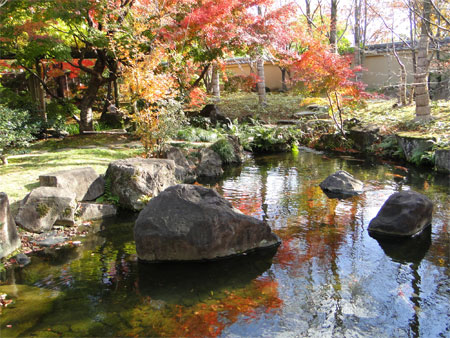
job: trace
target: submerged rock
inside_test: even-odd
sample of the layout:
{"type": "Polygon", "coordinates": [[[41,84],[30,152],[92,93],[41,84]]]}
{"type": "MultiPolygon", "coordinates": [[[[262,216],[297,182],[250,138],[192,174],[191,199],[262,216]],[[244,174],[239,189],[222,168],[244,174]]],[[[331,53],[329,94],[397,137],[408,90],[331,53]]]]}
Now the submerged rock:
{"type": "Polygon", "coordinates": [[[12,253],[17,249],[21,247],[21,242],[19,236],[17,232],[16,224],[12,216],[10,211],[10,207],[8,197],[5,193],[0,193],[0,258],[6,257],[12,253]]]}
{"type": "Polygon", "coordinates": [[[134,233],[138,257],[145,261],[195,261],[216,259],[241,254],[259,248],[271,247],[279,244],[279,240],[266,223],[241,213],[232,208],[231,204],[215,191],[200,186],[183,184],[170,187],[149,202],[147,206],[140,214],[135,224],[134,233]]]}
{"type": "Polygon", "coordinates": [[[35,189],[24,198],[19,209],[16,219],[16,223],[26,230],[39,233],[50,230],[55,223],[69,226],[74,224],[75,211],[77,206],[75,193],[61,188],[51,187],[40,187],[35,189]]]}
{"type": "Polygon", "coordinates": [[[105,178],[110,186],[111,194],[118,197],[120,206],[133,210],[142,210],[145,206],[149,199],[157,195],[169,186],[176,184],[175,171],[175,163],[173,160],[161,159],[152,159],[132,158],[128,159],[115,161],[110,163],[106,173],[105,178]]]}
{"type": "Polygon", "coordinates": [[[42,186],[63,188],[68,191],[74,192],[78,201],[93,201],[104,193],[104,181],[103,177],[96,173],[94,169],[90,167],[86,167],[84,168],[79,168],[61,171],[39,176],[40,184],[42,186]]]}
{"type": "Polygon", "coordinates": [[[395,193],[388,198],[379,211],[376,217],[372,219],[369,225],[368,230],[371,235],[404,236],[411,236],[421,231],[431,224],[432,218],[433,204],[429,198],[421,194],[414,191],[404,191],[395,193]]]}
{"type": "Polygon", "coordinates": [[[325,180],[320,183],[320,187],[328,197],[333,198],[343,198],[355,195],[361,194],[363,191],[363,183],[355,178],[350,174],[346,171],[340,170],[329,176],[325,180]]]}

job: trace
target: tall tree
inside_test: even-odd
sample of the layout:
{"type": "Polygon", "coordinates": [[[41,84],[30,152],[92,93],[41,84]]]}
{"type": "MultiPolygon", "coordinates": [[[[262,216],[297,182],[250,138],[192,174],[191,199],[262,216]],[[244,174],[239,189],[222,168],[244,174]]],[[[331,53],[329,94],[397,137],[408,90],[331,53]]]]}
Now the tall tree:
{"type": "Polygon", "coordinates": [[[331,0],[331,5],[330,24],[329,41],[332,49],[334,53],[337,53],[337,23],[338,2],[338,0],[331,0]]]}
{"type": "Polygon", "coordinates": [[[418,50],[417,57],[417,70],[415,74],[415,84],[416,106],[416,119],[420,121],[425,121],[431,118],[430,100],[428,84],[429,68],[429,61],[428,57],[429,51],[429,36],[431,32],[431,27],[430,23],[431,15],[431,0],[421,0],[421,25],[420,36],[417,49],[418,50]]]}

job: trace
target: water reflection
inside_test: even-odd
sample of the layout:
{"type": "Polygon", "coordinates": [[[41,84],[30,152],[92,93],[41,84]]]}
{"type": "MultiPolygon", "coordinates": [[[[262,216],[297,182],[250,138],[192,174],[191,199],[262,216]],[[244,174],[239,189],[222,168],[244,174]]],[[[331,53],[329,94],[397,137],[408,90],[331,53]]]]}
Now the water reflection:
{"type": "Polygon", "coordinates": [[[390,237],[374,237],[386,255],[393,259],[393,261],[398,262],[403,264],[412,263],[418,266],[425,257],[431,245],[431,226],[427,226],[420,234],[410,238],[390,237]]]}
{"type": "MultiPolygon", "coordinates": [[[[352,337],[367,336],[374,337],[449,336],[448,315],[450,311],[450,301],[448,216],[449,190],[448,182],[438,175],[357,159],[307,153],[263,156],[246,164],[222,180],[210,183],[237,208],[248,214],[266,220],[283,241],[277,252],[262,252],[231,260],[198,264],[176,264],[144,265],[137,262],[132,231],[135,214],[92,225],[95,230],[82,239],[83,246],[61,250],[54,256],[34,256],[32,265],[3,273],[0,278],[0,284],[24,284],[38,290],[57,290],[58,296],[34,324],[23,323],[19,316],[14,324],[21,336],[43,335],[84,336],[253,336],[352,337]],[[392,192],[413,189],[428,196],[434,203],[433,225],[416,238],[400,242],[373,239],[367,232],[368,224],[392,192]],[[365,183],[365,194],[342,200],[328,198],[317,185],[336,170],[345,170],[365,183]]],[[[0,319],[3,338],[6,323],[0,319]]]]}
{"type": "Polygon", "coordinates": [[[160,263],[152,264],[138,263],[138,280],[137,288],[141,295],[148,296],[152,298],[175,304],[184,304],[187,302],[191,304],[204,301],[213,294],[220,292],[229,288],[238,289],[246,286],[261,275],[271,267],[276,248],[271,248],[257,252],[250,253],[245,256],[208,262],[186,263],[160,263]]]}

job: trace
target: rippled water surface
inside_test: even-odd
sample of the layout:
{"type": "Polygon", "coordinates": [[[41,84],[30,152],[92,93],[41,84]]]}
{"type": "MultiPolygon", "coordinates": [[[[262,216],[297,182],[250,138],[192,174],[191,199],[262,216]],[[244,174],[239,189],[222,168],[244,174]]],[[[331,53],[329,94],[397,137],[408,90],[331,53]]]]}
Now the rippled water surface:
{"type": "Polygon", "coordinates": [[[127,215],[92,226],[81,247],[66,247],[32,256],[32,264],[24,268],[11,269],[1,274],[0,291],[15,298],[15,302],[1,313],[0,337],[18,336],[125,336],[322,337],[446,337],[450,336],[449,223],[449,178],[387,164],[382,165],[348,157],[333,157],[307,152],[296,154],[274,155],[257,158],[230,172],[227,178],[213,186],[243,212],[267,221],[283,241],[277,251],[253,253],[239,258],[208,263],[143,265],[137,262],[132,232],[135,215],[127,215]],[[416,238],[406,241],[378,241],[367,234],[367,226],[390,194],[410,188],[428,196],[435,204],[432,227],[416,238]],[[365,194],[344,200],[328,199],[317,185],[326,177],[339,169],[347,170],[365,183],[365,194]]]}

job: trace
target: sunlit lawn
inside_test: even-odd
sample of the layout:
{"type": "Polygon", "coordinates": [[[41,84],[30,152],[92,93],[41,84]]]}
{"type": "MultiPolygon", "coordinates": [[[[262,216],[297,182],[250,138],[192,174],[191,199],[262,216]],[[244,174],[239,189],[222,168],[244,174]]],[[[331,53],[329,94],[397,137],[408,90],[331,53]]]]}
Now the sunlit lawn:
{"type": "Polygon", "coordinates": [[[50,140],[33,145],[31,152],[21,155],[15,155],[8,158],[9,164],[0,166],[0,191],[7,193],[9,198],[10,202],[14,203],[22,199],[26,194],[39,185],[38,181],[40,175],[60,170],[89,166],[93,167],[99,174],[104,174],[110,162],[119,159],[134,157],[142,153],[143,149],[134,141],[129,139],[125,136],[97,135],[70,137],[63,140],[50,140]]]}

